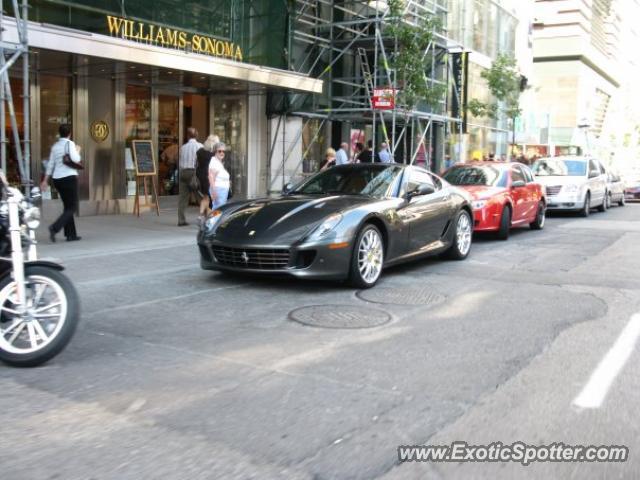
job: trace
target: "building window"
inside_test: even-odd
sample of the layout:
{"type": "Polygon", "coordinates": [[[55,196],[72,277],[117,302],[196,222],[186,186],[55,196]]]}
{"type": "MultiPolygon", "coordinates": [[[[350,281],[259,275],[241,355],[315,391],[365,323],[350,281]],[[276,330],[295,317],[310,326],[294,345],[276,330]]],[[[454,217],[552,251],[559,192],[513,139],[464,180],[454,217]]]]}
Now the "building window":
{"type": "Polygon", "coordinates": [[[135,85],[127,85],[126,90],[125,134],[127,145],[130,146],[130,141],[137,139],[151,139],[151,93],[149,88],[135,85]]]}

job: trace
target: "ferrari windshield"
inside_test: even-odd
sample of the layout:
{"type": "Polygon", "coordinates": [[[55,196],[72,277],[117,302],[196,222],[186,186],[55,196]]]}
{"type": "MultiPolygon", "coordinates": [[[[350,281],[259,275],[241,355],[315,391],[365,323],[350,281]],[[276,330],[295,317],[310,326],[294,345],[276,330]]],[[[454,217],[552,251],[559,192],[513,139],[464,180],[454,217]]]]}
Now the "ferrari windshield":
{"type": "Polygon", "coordinates": [[[391,196],[391,189],[402,170],[400,166],[374,165],[346,165],[331,168],[315,175],[288,194],[317,195],[329,194],[334,195],[363,195],[379,198],[391,196]]]}
{"type": "Polygon", "coordinates": [[[582,160],[571,160],[555,158],[538,159],[532,166],[533,173],[537,176],[586,176],[587,162],[582,160]]]}
{"type": "Polygon", "coordinates": [[[457,166],[452,168],[445,173],[443,177],[446,181],[454,185],[461,186],[489,186],[506,187],[507,183],[507,179],[506,170],[487,165],[469,165],[465,166],[457,166]]]}

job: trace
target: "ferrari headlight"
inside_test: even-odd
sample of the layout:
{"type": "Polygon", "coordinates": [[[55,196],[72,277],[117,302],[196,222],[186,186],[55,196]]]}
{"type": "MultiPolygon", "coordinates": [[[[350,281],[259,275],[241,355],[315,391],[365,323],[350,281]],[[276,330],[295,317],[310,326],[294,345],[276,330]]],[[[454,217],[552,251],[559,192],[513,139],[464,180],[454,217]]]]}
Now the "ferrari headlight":
{"type": "Polygon", "coordinates": [[[219,210],[214,210],[210,215],[204,223],[204,229],[205,233],[209,234],[213,232],[222,216],[222,212],[219,210]]]}
{"type": "Polygon", "coordinates": [[[485,200],[478,200],[472,202],[472,208],[475,210],[480,210],[480,209],[484,208],[487,203],[487,201],[485,200]]]}
{"type": "Polygon", "coordinates": [[[40,209],[36,207],[29,207],[24,211],[23,218],[24,222],[28,228],[33,230],[39,227],[41,218],[40,209]]]}
{"type": "Polygon", "coordinates": [[[326,218],[313,232],[309,237],[309,240],[319,240],[328,235],[339,224],[342,219],[342,214],[335,214],[326,218]]]}

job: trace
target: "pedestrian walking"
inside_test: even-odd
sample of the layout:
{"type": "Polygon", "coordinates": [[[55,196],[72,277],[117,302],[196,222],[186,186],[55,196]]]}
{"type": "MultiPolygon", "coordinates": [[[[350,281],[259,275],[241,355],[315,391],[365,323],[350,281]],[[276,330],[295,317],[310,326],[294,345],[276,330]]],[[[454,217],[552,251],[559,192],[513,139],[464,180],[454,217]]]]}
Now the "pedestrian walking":
{"type": "Polygon", "coordinates": [[[332,148],[327,148],[325,156],[325,160],[322,165],[319,171],[323,171],[336,165],[336,151],[332,148]]]}
{"type": "Polygon", "coordinates": [[[211,205],[211,199],[209,191],[209,166],[214,154],[214,148],[216,144],[220,142],[218,135],[209,135],[202,146],[196,153],[196,167],[197,189],[196,193],[200,200],[200,206],[199,213],[201,217],[205,217],[211,205]]]}
{"type": "Polygon", "coordinates": [[[387,143],[383,141],[380,145],[380,149],[378,153],[378,157],[381,163],[394,163],[393,160],[391,153],[389,152],[389,148],[387,143]]]}
{"type": "Polygon", "coordinates": [[[379,161],[377,154],[373,150],[373,144],[370,139],[367,143],[367,148],[360,154],[358,158],[360,163],[373,163],[379,161]]]}
{"type": "Polygon", "coordinates": [[[185,211],[188,204],[191,191],[190,185],[195,174],[196,160],[197,151],[204,146],[197,141],[198,131],[193,127],[187,128],[187,135],[188,141],[180,148],[179,157],[179,193],[178,216],[178,226],[185,226],[189,224],[186,222],[185,211]]]}
{"type": "Polygon", "coordinates": [[[353,158],[352,163],[360,163],[360,158],[364,150],[364,146],[361,142],[357,142],[355,145],[353,158]]]}
{"type": "Polygon", "coordinates": [[[211,208],[215,209],[223,205],[227,202],[231,185],[230,180],[230,175],[224,165],[226,147],[224,143],[219,142],[214,145],[214,155],[211,159],[209,166],[208,176],[211,200],[212,204],[211,208]]]}
{"type": "Polygon", "coordinates": [[[81,165],[80,148],[70,139],[72,128],[70,124],[62,124],[59,128],[59,140],[52,146],[45,175],[41,183],[41,190],[46,190],[49,178],[53,178],[53,183],[61,198],[63,205],[63,212],[53,224],[48,227],[51,243],[56,241],[55,235],[63,229],[67,241],[77,241],[81,239],[77,234],[74,217],[78,210],[78,168],[71,164],[81,165]],[[66,163],[65,156],[69,156],[66,163]]]}
{"type": "Polygon", "coordinates": [[[336,153],[336,165],[342,165],[350,163],[349,161],[348,150],[348,143],[344,142],[340,144],[340,147],[336,153]]]}

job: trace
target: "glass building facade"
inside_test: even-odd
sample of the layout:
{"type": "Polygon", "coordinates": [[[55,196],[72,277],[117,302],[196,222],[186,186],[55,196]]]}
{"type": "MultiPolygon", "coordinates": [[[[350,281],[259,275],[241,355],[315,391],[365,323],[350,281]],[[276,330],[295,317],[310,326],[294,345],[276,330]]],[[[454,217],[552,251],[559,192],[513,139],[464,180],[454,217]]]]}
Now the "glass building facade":
{"type": "MultiPolygon", "coordinates": [[[[287,2],[249,1],[104,0],[35,0],[30,3],[29,15],[31,111],[31,168],[35,182],[41,176],[61,123],[73,124],[73,139],[81,146],[85,168],[79,175],[81,213],[113,213],[131,210],[135,196],[135,178],[130,152],[132,140],[152,140],[155,152],[159,195],[169,196],[178,194],[178,152],[189,126],[197,127],[200,141],[215,133],[228,146],[227,169],[231,172],[235,195],[242,196],[264,194],[267,182],[259,179],[267,169],[267,97],[282,92],[322,92],[322,82],[287,70],[288,34],[287,2]],[[107,136],[99,139],[92,130],[96,122],[106,126],[107,136]]],[[[10,181],[19,183],[15,147],[9,144],[7,170],[10,181]]],[[[10,71],[12,90],[19,93],[22,88],[22,68],[19,62],[10,71]]],[[[17,38],[14,18],[5,16],[3,38],[10,40],[17,38]]],[[[22,102],[16,102],[18,125],[22,120],[22,102]]],[[[13,140],[8,126],[7,138],[13,140]]]]}
{"type": "MultiPolygon", "coordinates": [[[[494,0],[448,0],[448,33],[450,37],[471,52],[468,75],[469,99],[476,99],[487,104],[493,100],[485,80],[481,76],[481,72],[489,66],[499,53],[515,54],[516,31],[519,19],[506,7],[513,6],[512,2],[505,2],[494,0]]],[[[506,155],[509,142],[509,124],[503,119],[496,120],[485,117],[475,117],[469,116],[467,133],[462,140],[463,150],[459,156],[460,160],[481,159],[491,152],[499,156],[506,155]]],[[[455,144],[458,140],[455,135],[449,140],[455,144]]]]}

